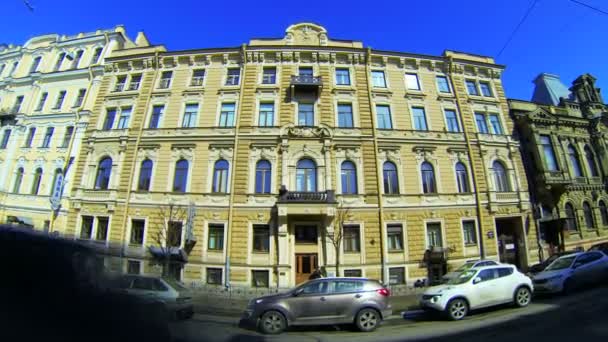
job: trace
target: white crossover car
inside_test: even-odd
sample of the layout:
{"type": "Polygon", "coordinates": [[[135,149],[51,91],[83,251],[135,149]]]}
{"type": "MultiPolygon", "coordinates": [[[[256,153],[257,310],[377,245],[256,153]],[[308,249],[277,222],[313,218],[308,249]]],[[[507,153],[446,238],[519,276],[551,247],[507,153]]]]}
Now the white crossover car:
{"type": "Polygon", "coordinates": [[[531,279],[517,270],[514,265],[502,265],[473,268],[463,272],[457,277],[442,285],[431,287],[423,293],[420,304],[423,308],[436,310],[445,313],[450,320],[459,320],[465,317],[470,310],[507,303],[513,303],[520,308],[528,305],[532,299],[533,287],[531,279]]]}
{"type": "Polygon", "coordinates": [[[600,282],[605,279],[608,279],[608,257],[602,252],[598,250],[571,254],[560,257],[554,261],[543,271],[533,276],[533,282],[538,291],[552,293],[563,292],[568,293],[576,288],[600,282]]]}

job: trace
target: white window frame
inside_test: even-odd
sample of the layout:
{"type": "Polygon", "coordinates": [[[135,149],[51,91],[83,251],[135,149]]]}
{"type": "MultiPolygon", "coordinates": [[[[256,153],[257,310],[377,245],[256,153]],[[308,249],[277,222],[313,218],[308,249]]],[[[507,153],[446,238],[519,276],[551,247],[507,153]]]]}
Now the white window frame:
{"type": "Polygon", "coordinates": [[[406,222],[400,221],[389,221],[384,221],[385,231],[385,241],[387,241],[386,246],[386,252],[389,254],[402,254],[405,256],[409,256],[409,250],[407,240],[407,235],[406,222]],[[402,249],[400,250],[393,250],[389,249],[388,236],[388,227],[391,225],[400,225],[401,229],[402,249]]]}
{"type": "Polygon", "coordinates": [[[427,107],[424,103],[420,103],[417,102],[409,104],[409,109],[412,128],[412,130],[419,132],[431,132],[432,128],[427,109],[427,107]],[[424,112],[424,116],[426,125],[426,130],[420,130],[416,128],[415,123],[414,112],[414,108],[422,108],[424,112]]]}
{"type": "Polygon", "coordinates": [[[391,103],[392,102],[384,101],[373,102],[373,109],[372,107],[373,114],[375,117],[374,119],[376,123],[376,125],[375,129],[381,129],[388,130],[390,129],[384,128],[380,128],[378,124],[378,120],[377,107],[378,105],[383,106],[388,106],[390,112],[391,126],[390,130],[395,130],[398,129],[397,124],[395,118],[393,107],[391,103]]]}
{"type": "Polygon", "coordinates": [[[448,106],[442,106],[441,109],[442,109],[443,119],[446,130],[446,132],[451,133],[463,133],[463,129],[461,121],[459,115],[459,113],[456,107],[448,106]],[[448,129],[448,125],[446,115],[446,110],[455,112],[455,116],[458,127],[458,131],[451,131],[448,129]]]}
{"type": "Polygon", "coordinates": [[[145,124],[146,124],[144,129],[159,129],[163,128],[163,125],[164,119],[166,115],[166,111],[168,104],[165,102],[153,102],[149,104],[148,116],[146,119],[145,124]],[[153,115],[153,111],[155,106],[161,106],[161,104],[164,108],[163,112],[161,115],[159,119],[157,128],[150,128],[150,123],[153,115]]]}
{"type": "Polygon", "coordinates": [[[405,88],[407,92],[423,92],[423,88],[421,80],[420,74],[416,72],[411,72],[407,71],[409,72],[405,72],[404,77],[405,88]],[[417,81],[418,88],[410,88],[408,82],[408,75],[410,76],[414,76],[416,79],[416,83],[417,81]]]}
{"type": "MultiPolygon", "coordinates": [[[[179,116],[178,128],[180,129],[189,128],[194,128],[199,127],[200,116],[201,108],[201,102],[197,100],[198,101],[192,101],[184,100],[182,103],[182,108],[181,112],[179,116]],[[185,117],[187,104],[188,105],[191,105],[196,104],[197,106],[196,118],[194,126],[190,126],[184,127],[183,125],[185,117]]],[[[166,109],[168,107],[165,107],[165,111],[166,109]]]]}
{"type": "Polygon", "coordinates": [[[280,82],[280,71],[279,65],[273,64],[263,64],[265,65],[261,65],[259,71],[258,84],[264,86],[278,86],[280,82]],[[264,77],[264,69],[266,69],[267,68],[274,68],[275,70],[275,82],[273,83],[263,83],[264,77]]]}
{"type": "Polygon", "coordinates": [[[453,94],[453,90],[451,85],[450,78],[448,75],[442,74],[435,74],[435,85],[437,93],[443,95],[453,94]],[[446,79],[448,87],[449,92],[442,92],[439,86],[437,79],[441,77],[443,77],[446,79]]]}
{"type": "Polygon", "coordinates": [[[334,82],[334,86],[339,87],[353,87],[355,86],[353,78],[353,70],[351,66],[343,65],[337,65],[333,67],[333,73],[334,75],[333,80],[334,82]],[[338,83],[337,70],[339,69],[344,69],[348,70],[349,76],[349,84],[340,84],[338,83]]]}
{"type": "MultiPolygon", "coordinates": [[[[269,98],[263,97],[259,97],[256,102],[255,114],[254,119],[254,126],[258,126],[260,128],[271,128],[277,126],[277,115],[278,101],[276,97],[269,98]],[[259,126],[260,120],[260,110],[262,104],[268,104],[273,103],[273,118],[271,126],[259,126]]],[[[236,112],[235,114],[235,121],[236,119],[236,112]]]]}
{"type": "Polygon", "coordinates": [[[191,70],[190,75],[188,79],[188,87],[190,88],[194,88],[205,87],[207,82],[208,76],[208,68],[193,66],[191,70]],[[199,70],[203,70],[204,74],[203,79],[203,81],[201,85],[193,85],[192,83],[194,79],[194,72],[197,71],[201,71],[199,70]]]}
{"type": "MultiPolygon", "coordinates": [[[[173,187],[175,178],[176,164],[179,160],[183,159],[188,161],[188,171],[186,188],[184,194],[191,192],[192,182],[192,176],[193,166],[194,162],[192,158],[189,158],[183,155],[179,155],[174,158],[171,158],[171,163],[169,167],[169,172],[170,178],[168,182],[166,188],[167,192],[173,192],[173,187]]],[[[155,170],[153,166],[153,174],[155,170]]],[[[152,187],[152,181],[151,183],[151,189],[152,187]]]]}
{"type": "Polygon", "coordinates": [[[369,78],[370,76],[371,84],[372,88],[379,89],[390,89],[390,86],[387,75],[387,70],[385,69],[381,69],[375,68],[377,69],[372,69],[371,68],[369,78]],[[384,79],[385,87],[381,87],[374,85],[374,81],[373,74],[375,72],[382,72],[384,76],[384,79]]]}
{"type": "MultiPolygon", "coordinates": [[[[294,121],[296,124],[296,126],[299,126],[299,110],[300,102],[302,102],[308,104],[312,104],[313,108],[313,127],[315,127],[319,126],[319,119],[318,100],[316,99],[310,102],[308,101],[295,101],[295,114],[294,121]]],[[[313,73],[314,75],[314,70],[313,73]]]]}
{"type": "Polygon", "coordinates": [[[461,217],[460,222],[460,229],[462,237],[462,246],[464,251],[466,248],[470,248],[474,246],[479,247],[479,243],[480,237],[478,233],[479,229],[477,219],[476,217],[461,217]],[[474,222],[474,232],[476,239],[476,243],[474,244],[466,244],[464,230],[464,222],[466,221],[470,221],[474,222]]]}
{"type": "Polygon", "coordinates": [[[423,221],[424,226],[425,242],[425,249],[427,249],[431,246],[429,245],[428,232],[428,224],[439,223],[440,225],[442,244],[442,248],[446,248],[447,246],[446,234],[445,229],[445,223],[443,218],[439,219],[428,219],[423,221]]]}
{"type": "Polygon", "coordinates": [[[128,216],[128,220],[127,233],[128,233],[126,241],[124,242],[126,246],[128,246],[131,248],[139,248],[132,245],[131,246],[132,222],[134,220],[140,220],[144,221],[144,229],[142,242],[141,246],[138,246],[143,250],[145,250],[147,245],[147,238],[149,227],[149,222],[148,217],[141,216],[135,215],[137,216],[128,216]]]}

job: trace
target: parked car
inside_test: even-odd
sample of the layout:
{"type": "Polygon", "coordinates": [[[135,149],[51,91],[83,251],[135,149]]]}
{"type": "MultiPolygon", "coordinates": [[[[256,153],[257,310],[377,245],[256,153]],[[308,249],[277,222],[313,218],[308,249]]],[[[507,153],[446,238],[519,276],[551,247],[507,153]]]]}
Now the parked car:
{"type": "Polygon", "coordinates": [[[519,307],[525,307],[530,303],[534,287],[530,278],[521,273],[512,265],[501,265],[472,268],[463,272],[456,278],[451,279],[447,284],[431,287],[423,293],[420,303],[423,308],[434,310],[444,313],[451,320],[459,320],[465,317],[469,311],[485,307],[508,303],[512,303],[519,307]]]}
{"type": "Polygon", "coordinates": [[[588,251],[598,250],[603,252],[608,255],[608,242],[603,242],[605,243],[601,243],[591,246],[588,251]]]}
{"type": "Polygon", "coordinates": [[[135,275],[123,275],[118,277],[115,283],[118,290],[126,292],[126,294],[135,296],[154,306],[169,318],[186,319],[192,317],[194,313],[191,292],[176,280],[169,278],[135,275]]]}
{"type": "Polygon", "coordinates": [[[562,256],[569,255],[575,253],[575,251],[564,251],[566,252],[562,252],[556,253],[550,256],[545,260],[541,262],[531,266],[528,269],[528,273],[533,275],[537,273],[541,272],[547,268],[550,264],[558,258],[562,256]]]}
{"type": "Polygon", "coordinates": [[[580,252],[560,257],[554,261],[543,271],[533,276],[533,281],[537,291],[553,293],[562,292],[567,293],[579,287],[592,284],[600,281],[608,276],[608,256],[600,251],[595,250],[587,252],[580,252]]]}
{"type": "Polygon", "coordinates": [[[445,283],[452,279],[456,278],[463,272],[475,267],[492,266],[498,265],[497,261],[487,260],[482,260],[477,259],[471,260],[466,261],[463,265],[452,271],[445,274],[442,278],[442,282],[445,283]]]}
{"type": "Polygon", "coordinates": [[[242,323],[254,325],[262,332],[268,334],[277,334],[285,330],[288,326],[311,325],[354,324],[360,331],[369,332],[377,328],[381,321],[392,314],[391,305],[389,301],[390,291],[377,281],[364,278],[321,278],[306,282],[287,292],[253,299],[249,303],[242,317],[242,323]]]}

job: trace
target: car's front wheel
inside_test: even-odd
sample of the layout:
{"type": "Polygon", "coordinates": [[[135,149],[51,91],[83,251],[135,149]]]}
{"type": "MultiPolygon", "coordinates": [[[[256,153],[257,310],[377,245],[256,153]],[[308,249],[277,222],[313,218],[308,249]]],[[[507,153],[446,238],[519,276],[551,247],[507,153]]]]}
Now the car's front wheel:
{"type": "Polygon", "coordinates": [[[268,334],[278,334],[284,331],[286,327],[286,320],[282,313],[274,310],[270,310],[263,314],[260,320],[259,324],[259,328],[263,333],[268,334]]]}
{"type": "Polygon", "coordinates": [[[516,289],[514,296],[514,302],[517,307],[526,307],[531,301],[532,294],[530,290],[526,287],[522,286],[516,289]]]}
{"type": "Polygon", "coordinates": [[[363,309],[358,312],[355,318],[355,324],[358,330],[365,332],[370,332],[376,329],[380,323],[381,319],[380,314],[376,310],[367,308],[368,309],[363,309]]]}
{"type": "Polygon", "coordinates": [[[465,299],[457,298],[450,301],[447,305],[445,311],[448,319],[453,320],[460,320],[464,318],[468,312],[468,305],[465,299]]]}

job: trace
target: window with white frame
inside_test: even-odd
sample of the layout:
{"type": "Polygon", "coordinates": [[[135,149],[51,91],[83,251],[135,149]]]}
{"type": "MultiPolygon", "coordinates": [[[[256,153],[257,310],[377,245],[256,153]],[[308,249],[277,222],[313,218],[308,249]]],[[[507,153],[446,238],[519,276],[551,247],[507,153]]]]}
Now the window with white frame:
{"type": "Polygon", "coordinates": [[[123,107],[121,108],[120,109],[120,114],[117,129],[125,129],[129,128],[130,119],[132,110],[132,107],[123,107]]]}
{"type": "Polygon", "coordinates": [[[389,251],[403,251],[404,247],[403,242],[403,228],[401,224],[387,224],[387,245],[389,251]]]}
{"type": "Polygon", "coordinates": [[[54,106],[52,109],[56,110],[61,109],[62,106],[66,95],[66,91],[64,90],[63,90],[58,93],[58,94],[55,105],[54,106]]]}
{"type": "Polygon", "coordinates": [[[462,223],[464,241],[465,245],[473,245],[477,244],[476,225],[474,220],[463,220],[462,223]]]}
{"type": "Polygon", "coordinates": [[[54,127],[48,127],[45,133],[41,147],[43,148],[47,148],[51,146],[50,145],[54,131],[54,127]]]}
{"type": "Polygon", "coordinates": [[[24,147],[31,147],[32,145],[33,140],[35,136],[36,131],[36,127],[30,127],[28,131],[28,134],[25,142],[24,147]]]}
{"type": "Polygon", "coordinates": [[[448,132],[460,132],[460,129],[456,113],[456,111],[452,109],[444,109],[444,113],[446,122],[446,128],[448,132]]]}
{"type": "Polygon", "coordinates": [[[133,74],[135,75],[131,75],[130,78],[128,89],[130,91],[134,91],[139,89],[141,82],[142,75],[140,74],[133,74]]]}
{"type": "Polygon", "coordinates": [[[392,129],[392,123],[390,107],[387,105],[376,105],[377,123],[379,129],[392,129]]]}
{"type": "Polygon", "coordinates": [[[338,126],[341,128],[350,128],[354,127],[353,118],[353,111],[352,104],[348,103],[339,103],[338,106],[338,126]]]}
{"type": "Polygon", "coordinates": [[[465,166],[462,162],[458,162],[455,167],[455,168],[458,190],[459,193],[467,193],[471,192],[470,189],[468,178],[467,170],[465,166]]]}
{"type": "Polygon", "coordinates": [[[192,76],[190,86],[197,87],[203,86],[204,85],[205,71],[204,69],[196,69],[192,71],[192,76]]]}
{"type": "Polygon", "coordinates": [[[301,126],[314,126],[314,103],[300,102],[298,104],[298,125],[301,126]]]}
{"type": "Polygon", "coordinates": [[[12,131],[11,129],[5,129],[3,133],[2,140],[0,144],[0,149],[6,149],[8,145],[8,144],[12,131]]]}
{"type": "Polygon", "coordinates": [[[265,67],[263,68],[262,79],[262,84],[275,84],[276,82],[276,67],[265,67]]]}
{"type": "Polygon", "coordinates": [[[477,128],[479,133],[485,134],[489,133],[485,115],[483,113],[479,113],[475,112],[475,117],[477,128]]]}
{"type": "Polygon", "coordinates": [[[372,86],[375,87],[382,88],[386,88],[386,83],[384,71],[376,70],[371,72],[372,80],[372,86]]]}
{"type": "Polygon", "coordinates": [[[504,134],[503,130],[498,114],[489,114],[488,117],[489,122],[492,129],[491,132],[493,134],[504,134]]]}
{"type": "Polygon", "coordinates": [[[414,129],[416,130],[427,131],[428,129],[426,116],[425,109],[421,107],[412,107],[412,111],[414,123],[414,129]]]}
{"type": "MultiPolygon", "coordinates": [[[[199,108],[199,104],[197,103],[189,103],[185,105],[184,115],[182,123],[182,128],[187,128],[196,127],[197,123],[197,117],[199,108]]],[[[163,113],[164,111],[164,106],[163,108],[163,113]]]]}
{"type": "Polygon", "coordinates": [[[227,161],[223,159],[221,159],[215,162],[214,168],[212,190],[212,192],[217,193],[228,193],[228,185],[229,165],[227,161]]]}
{"type": "Polygon", "coordinates": [[[358,190],[356,166],[352,161],[347,160],[342,162],[341,167],[341,180],[342,194],[357,194],[358,190]]]}
{"type": "Polygon", "coordinates": [[[498,161],[494,161],[492,169],[493,169],[495,187],[495,191],[502,192],[507,192],[511,191],[506,170],[503,164],[498,161]]]}
{"type": "Polygon", "coordinates": [[[238,68],[228,68],[227,71],[226,81],[225,85],[230,86],[235,86],[239,85],[240,79],[240,69],[238,68]]]}
{"type": "Polygon", "coordinates": [[[38,111],[42,111],[44,107],[46,101],[48,97],[48,92],[43,92],[40,97],[39,102],[35,110],[38,111]]]}
{"type": "Polygon", "coordinates": [[[113,92],[120,92],[124,90],[126,85],[127,76],[125,75],[121,75],[116,77],[116,80],[113,92]]]}
{"type": "Polygon", "coordinates": [[[34,73],[37,72],[41,61],[42,57],[39,56],[33,59],[30,69],[30,73],[34,73]]]}
{"type": "Polygon", "coordinates": [[[435,222],[431,223],[426,223],[427,237],[428,248],[437,247],[443,247],[442,232],[441,227],[441,223],[435,222]]]}
{"type": "Polygon", "coordinates": [[[213,251],[222,251],[224,247],[224,224],[208,224],[208,250],[213,251]]]}
{"type": "Polygon", "coordinates": [[[492,89],[490,84],[489,82],[481,81],[479,83],[479,87],[483,96],[488,97],[493,97],[492,89]]]}
{"type": "Polygon", "coordinates": [[[181,159],[176,162],[175,166],[173,186],[173,192],[186,192],[187,188],[188,177],[189,169],[189,163],[186,159],[181,159]]]}
{"type": "Polygon", "coordinates": [[[254,224],[253,227],[253,252],[260,253],[269,253],[270,241],[270,226],[267,224],[254,224]]]}
{"type": "Polygon", "coordinates": [[[406,85],[408,90],[421,90],[420,84],[419,82],[418,75],[413,73],[406,73],[405,75],[406,85]]]}
{"type": "Polygon", "coordinates": [[[93,229],[94,217],[92,216],[82,216],[81,219],[81,224],[80,239],[87,239],[87,240],[92,238],[93,229]]]}
{"type": "Polygon", "coordinates": [[[348,68],[336,68],[335,72],[336,74],[336,84],[339,85],[350,85],[350,73],[348,68]]]}
{"type": "Polygon", "coordinates": [[[145,224],[145,220],[141,219],[132,219],[131,222],[131,231],[129,243],[132,245],[136,245],[139,246],[143,245],[144,241],[145,224]]]}
{"type": "Polygon", "coordinates": [[[96,240],[101,241],[106,241],[108,236],[109,224],[109,218],[107,217],[97,217],[97,219],[96,240]]]}
{"type": "Polygon", "coordinates": [[[172,71],[164,71],[161,75],[161,79],[160,79],[158,88],[163,89],[167,89],[170,87],[172,79],[172,71]]]}
{"type": "Polygon", "coordinates": [[[467,89],[468,94],[471,95],[478,96],[479,94],[476,83],[474,80],[465,80],[465,82],[467,89]]]}
{"type": "Polygon", "coordinates": [[[153,129],[159,128],[159,126],[160,122],[165,110],[165,105],[161,104],[162,105],[155,105],[153,106],[148,128],[153,129]]]}
{"type": "Polygon", "coordinates": [[[236,104],[232,102],[230,103],[222,103],[221,108],[219,120],[219,127],[234,127],[235,105],[236,104]]]}
{"type": "Polygon", "coordinates": [[[258,126],[263,127],[270,127],[274,126],[274,103],[272,102],[263,102],[261,103],[260,104],[259,111],[258,126]]]}
{"type": "Polygon", "coordinates": [[[343,238],[344,252],[351,253],[356,253],[360,252],[360,229],[359,225],[347,224],[349,225],[343,225],[342,230],[343,228],[343,238]]]}
{"type": "Polygon", "coordinates": [[[84,100],[86,93],[86,89],[82,88],[84,89],[79,89],[76,99],[74,103],[73,107],[80,107],[82,104],[84,100]]]}
{"type": "Polygon", "coordinates": [[[444,93],[451,93],[451,92],[448,80],[446,76],[436,76],[437,88],[438,86],[439,92],[444,93]]]}

